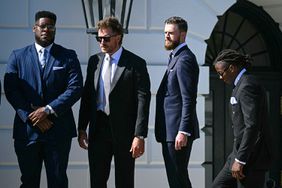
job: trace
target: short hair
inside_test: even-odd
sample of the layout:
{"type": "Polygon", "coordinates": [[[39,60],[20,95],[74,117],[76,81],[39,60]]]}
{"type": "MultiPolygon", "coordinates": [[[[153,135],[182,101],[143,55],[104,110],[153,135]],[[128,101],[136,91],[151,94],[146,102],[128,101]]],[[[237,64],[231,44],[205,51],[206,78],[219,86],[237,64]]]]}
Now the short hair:
{"type": "Polygon", "coordinates": [[[44,10],[42,11],[38,11],[35,15],[35,22],[36,22],[41,18],[48,18],[54,21],[55,24],[57,19],[56,14],[53,13],[49,11],[44,11],[44,10]]]}
{"type": "Polygon", "coordinates": [[[231,64],[240,68],[246,68],[247,70],[250,69],[251,65],[251,64],[253,60],[250,55],[246,54],[246,55],[240,53],[235,50],[231,49],[225,49],[220,52],[214,61],[214,65],[220,62],[226,64],[226,66],[232,65],[231,64]]]}
{"type": "Polygon", "coordinates": [[[109,28],[116,34],[123,36],[123,28],[122,26],[116,17],[114,17],[110,16],[112,17],[107,17],[102,20],[99,21],[97,25],[98,29],[109,28]]]}
{"type": "Polygon", "coordinates": [[[165,19],[165,24],[175,24],[177,25],[179,30],[183,32],[187,32],[188,30],[188,25],[187,21],[182,18],[177,16],[172,16],[174,17],[171,17],[166,20],[165,19]]]}

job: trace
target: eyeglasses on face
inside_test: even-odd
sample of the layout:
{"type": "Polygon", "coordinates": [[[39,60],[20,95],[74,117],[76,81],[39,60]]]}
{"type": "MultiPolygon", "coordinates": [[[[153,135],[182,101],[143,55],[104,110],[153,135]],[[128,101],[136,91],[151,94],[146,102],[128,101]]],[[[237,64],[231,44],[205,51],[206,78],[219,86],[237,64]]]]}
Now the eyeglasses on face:
{"type": "Polygon", "coordinates": [[[231,63],[229,66],[225,68],[222,72],[217,72],[217,74],[221,77],[223,77],[225,73],[230,67],[231,63]]]}
{"type": "Polygon", "coordinates": [[[96,36],[96,38],[97,42],[101,43],[103,39],[104,42],[110,42],[111,38],[117,36],[115,35],[111,35],[109,36],[103,36],[105,37],[96,36]]]}
{"type": "Polygon", "coordinates": [[[55,26],[50,24],[45,24],[47,25],[43,24],[45,25],[40,25],[36,24],[37,27],[41,29],[39,30],[49,29],[47,30],[54,31],[55,30],[55,26]]]}

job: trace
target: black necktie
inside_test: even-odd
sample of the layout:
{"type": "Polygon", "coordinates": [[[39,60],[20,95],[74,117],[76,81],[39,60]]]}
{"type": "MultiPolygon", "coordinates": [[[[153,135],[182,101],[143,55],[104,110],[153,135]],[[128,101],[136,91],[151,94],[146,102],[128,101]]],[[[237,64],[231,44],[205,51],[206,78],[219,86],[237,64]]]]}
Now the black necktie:
{"type": "Polygon", "coordinates": [[[169,58],[168,65],[169,65],[173,57],[173,53],[172,52],[169,54],[169,58]]]}

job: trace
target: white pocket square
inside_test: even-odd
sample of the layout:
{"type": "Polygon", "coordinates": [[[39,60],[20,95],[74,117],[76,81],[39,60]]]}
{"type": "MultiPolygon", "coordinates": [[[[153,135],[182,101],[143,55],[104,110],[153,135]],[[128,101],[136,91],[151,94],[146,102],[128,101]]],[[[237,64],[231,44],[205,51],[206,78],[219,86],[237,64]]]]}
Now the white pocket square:
{"type": "Polygon", "coordinates": [[[64,69],[64,67],[58,67],[54,66],[53,68],[54,72],[56,70],[64,69]]]}
{"type": "Polygon", "coordinates": [[[238,103],[235,97],[231,97],[230,99],[230,103],[233,105],[238,103]]]}

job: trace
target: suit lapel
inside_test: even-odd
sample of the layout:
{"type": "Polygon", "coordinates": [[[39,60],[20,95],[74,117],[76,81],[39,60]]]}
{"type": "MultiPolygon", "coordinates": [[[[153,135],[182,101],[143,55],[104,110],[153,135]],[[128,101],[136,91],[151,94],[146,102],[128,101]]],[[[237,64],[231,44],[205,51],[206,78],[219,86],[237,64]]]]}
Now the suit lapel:
{"type": "MultiPolygon", "coordinates": [[[[101,57],[99,54],[98,58],[99,56],[99,61],[97,67],[94,71],[94,87],[97,92],[99,87],[99,82],[100,74],[102,70],[103,65],[102,67],[104,56],[105,58],[105,54],[104,53],[101,57]]],[[[93,63],[95,63],[94,61],[93,63]]]]}
{"type": "Polygon", "coordinates": [[[187,45],[186,45],[181,48],[176,52],[168,66],[167,71],[168,75],[169,74],[169,70],[170,70],[174,67],[176,63],[178,58],[179,58],[179,54],[184,50],[188,49],[187,45]]]}
{"type": "Polygon", "coordinates": [[[32,68],[35,75],[36,75],[36,79],[38,87],[37,86],[38,92],[39,93],[41,97],[43,97],[42,84],[41,70],[40,65],[38,58],[38,55],[36,50],[35,45],[33,45],[30,50],[30,59],[29,63],[32,65],[30,67],[32,68]]]}
{"type": "Polygon", "coordinates": [[[113,79],[111,85],[111,91],[113,90],[121,76],[125,69],[125,65],[127,64],[128,58],[126,57],[127,55],[126,56],[126,51],[127,50],[123,49],[122,53],[117,66],[113,79]]]}
{"type": "Polygon", "coordinates": [[[41,77],[40,75],[41,69],[39,63],[38,56],[35,46],[33,45],[31,49],[31,57],[30,55],[31,60],[30,62],[33,69],[34,69],[34,73],[35,72],[37,77],[40,78],[41,81],[41,77]]]}
{"type": "Polygon", "coordinates": [[[54,64],[56,60],[54,57],[56,52],[57,54],[58,52],[56,43],[55,45],[54,43],[51,49],[50,48],[48,60],[46,63],[43,73],[43,80],[46,80],[47,79],[49,75],[52,70],[54,64]]]}

